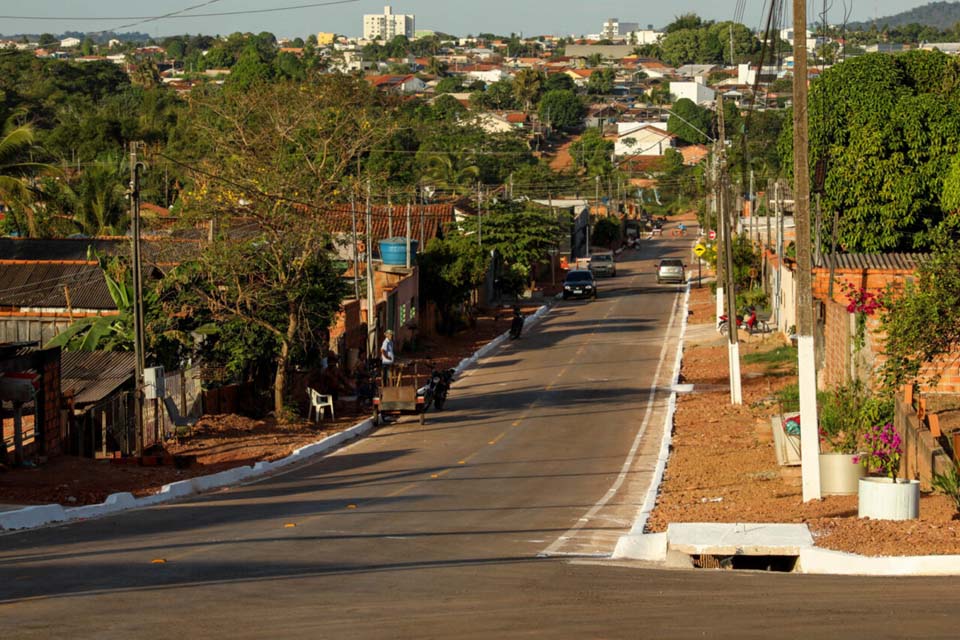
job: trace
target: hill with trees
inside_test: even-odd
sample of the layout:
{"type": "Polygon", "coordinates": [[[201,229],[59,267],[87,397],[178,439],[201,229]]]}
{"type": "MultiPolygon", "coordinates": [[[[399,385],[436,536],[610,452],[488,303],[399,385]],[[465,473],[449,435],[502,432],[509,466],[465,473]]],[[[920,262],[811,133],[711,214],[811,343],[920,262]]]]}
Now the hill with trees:
{"type": "Polygon", "coordinates": [[[886,26],[893,27],[911,24],[917,24],[925,26],[941,28],[957,23],[960,19],[960,2],[949,2],[942,1],[931,3],[902,12],[894,15],[866,21],[848,24],[847,28],[851,30],[869,30],[873,24],[880,28],[886,26]]]}

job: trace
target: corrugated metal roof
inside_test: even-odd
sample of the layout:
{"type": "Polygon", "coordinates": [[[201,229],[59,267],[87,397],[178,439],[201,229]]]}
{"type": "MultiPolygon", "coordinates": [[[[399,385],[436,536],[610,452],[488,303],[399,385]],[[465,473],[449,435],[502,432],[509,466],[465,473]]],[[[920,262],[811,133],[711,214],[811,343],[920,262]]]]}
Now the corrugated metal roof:
{"type": "Polygon", "coordinates": [[[835,269],[865,270],[885,270],[914,271],[921,262],[926,259],[927,254],[915,253],[878,253],[874,254],[862,253],[847,253],[845,254],[824,254],[823,259],[823,268],[830,268],[832,264],[835,269]]]}
{"type": "Polygon", "coordinates": [[[95,403],[109,396],[118,388],[132,379],[134,375],[135,355],[131,352],[107,352],[103,351],[83,352],[61,352],[61,388],[64,393],[73,393],[77,404],[95,403]]]}
{"type": "Polygon", "coordinates": [[[114,310],[116,306],[111,298],[101,269],[95,264],[73,264],[39,262],[37,263],[0,263],[0,306],[25,307],[67,308],[65,287],[69,289],[71,306],[78,309],[114,310]]]}

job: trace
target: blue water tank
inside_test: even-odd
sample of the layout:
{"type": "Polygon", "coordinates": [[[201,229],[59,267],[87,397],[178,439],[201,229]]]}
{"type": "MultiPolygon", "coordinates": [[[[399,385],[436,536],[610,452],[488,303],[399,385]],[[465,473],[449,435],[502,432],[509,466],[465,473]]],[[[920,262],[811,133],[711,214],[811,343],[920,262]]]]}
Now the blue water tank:
{"type": "MultiPolygon", "coordinates": [[[[407,239],[403,237],[394,237],[381,240],[379,243],[381,259],[385,265],[406,266],[406,253],[407,239]]],[[[410,246],[411,255],[410,262],[412,266],[416,257],[418,246],[418,240],[410,239],[410,246]]]]}

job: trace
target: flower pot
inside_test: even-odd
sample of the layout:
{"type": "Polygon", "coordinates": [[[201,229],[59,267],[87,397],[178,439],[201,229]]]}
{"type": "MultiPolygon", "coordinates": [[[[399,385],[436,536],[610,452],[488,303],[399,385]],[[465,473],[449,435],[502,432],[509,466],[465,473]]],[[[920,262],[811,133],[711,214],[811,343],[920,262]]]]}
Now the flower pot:
{"type": "Polygon", "coordinates": [[[867,474],[863,466],[854,461],[856,454],[832,453],[819,454],[821,495],[856,495],[858,491],[859,480],[867,474]]]}
{"type": "Polygon", "coordinates": [[[919,492],[920,486],[918,480],[894,481],[889,478],[869,477],[859,479],[858,504],[858,517],[867,517],[872,519],[895,520],[917,519],[919,515],[919,492]]]}

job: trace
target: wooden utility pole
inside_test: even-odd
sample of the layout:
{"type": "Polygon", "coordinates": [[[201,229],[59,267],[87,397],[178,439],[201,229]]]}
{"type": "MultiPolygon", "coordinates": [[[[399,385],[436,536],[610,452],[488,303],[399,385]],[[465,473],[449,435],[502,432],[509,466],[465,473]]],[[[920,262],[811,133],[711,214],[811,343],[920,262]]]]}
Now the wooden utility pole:
{"type": "Polygon", "coordinates": [[[731,404],[739,406],[743,403],[739,352],[738,325],[736,314],[736,295],[734,283],[734,266],[732,246],[732,211],[727,200],[725,150],[724,144],[725,129],[722,97],[718,97],[717,103],[719,132],[719,141],[722,164],[720,175],[719,202],[720,226],[723,230],[723,249],[726,303],[726,310],[728,321],[728,349],[729,377],[731,404]]]}
{"type": "Polygon", "coordinates": [[[368,178],[367,183],[366,214],[365,227],[366,243],[365,241],[366,258],[367,302],[367,354],[369,358],[375,358],[377,354],[377,325],[374,277],[372,261],[373,244],[372,229],[371,190],[370,180],[368,178]]]}
{"type": "Polygon", "coordinates": [[[144,167],[137,157],[141,143],[134,141],[130,143],[130,181],[129,186],[131,219],[132,253],[132,270],[134,290],[134,320],[135,382],[134,401],[136,440],[136,456],[142,456],[144,447],[143,418],[143,379],[145,364],[145,350],[143,308],[142,268],[140,228],[140,174],[144,167]]]}
{"type": "Polygon", "coordinates": [[[806,0],[793,0],[794,58],[793,84],[794,208],[797,266],[797,287],[796,302],[798,321],[798,369],[800,400],[802,479],[803,501],[810,501],[821,498],[819,464],[819,438],[816,393],[816,381],[812,284],[809,166],[808,110],[807,106],[808,86],[806,35],[806,0]]]}
{"type": "Polygon", "coordinates": [[[354,293],[355,299],[359,301],[359,263],[358,240],[357,228],[356,209],[356,197],[351,194],[351,219],[352,227],[353,249],[354,284],[354,293]]]}

